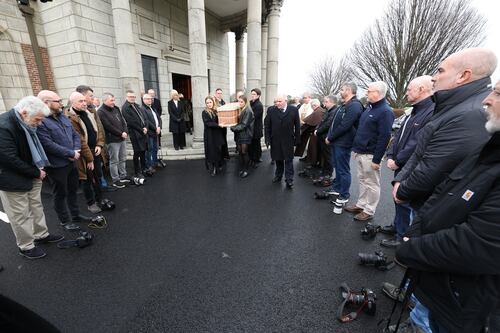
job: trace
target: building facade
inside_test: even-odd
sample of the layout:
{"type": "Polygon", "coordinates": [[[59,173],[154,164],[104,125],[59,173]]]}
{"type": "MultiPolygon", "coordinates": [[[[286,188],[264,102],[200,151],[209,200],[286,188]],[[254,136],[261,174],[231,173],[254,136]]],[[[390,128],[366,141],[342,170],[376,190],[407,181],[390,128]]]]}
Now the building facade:
{"type": "MultiPolygon", "coordinates": [[[[230,92],[229,48],[234,47],[236,51],[236,89],[259,88],[272,99],[277,92],[279,25],[279,15],[283,0],[56,0],[44,3],[32,0],[0,0],[0,113],[8,110],[23,96],[34,94],[43,89],[55,90],[66,99],[78,84],[90,85],[98,97],[105,92],[111,92],[116,96],[118,106],[124,101],[125,90],[131,89],[139,93],[154,88],[165,106],[171,89],[176,89],[193,102],[194,132],[193,146],[202,144],[203,126],[201,120],[201,113],[204,107],[204,97],[220,86],[228,99],[230,92]],[[228,32],[235,32],[234,46],[228,43],[228,32]],[[246,38],[247,52],[243,51],[246,38]]],[[[269,100],[263,99],[270,106],[269,100]]]]}

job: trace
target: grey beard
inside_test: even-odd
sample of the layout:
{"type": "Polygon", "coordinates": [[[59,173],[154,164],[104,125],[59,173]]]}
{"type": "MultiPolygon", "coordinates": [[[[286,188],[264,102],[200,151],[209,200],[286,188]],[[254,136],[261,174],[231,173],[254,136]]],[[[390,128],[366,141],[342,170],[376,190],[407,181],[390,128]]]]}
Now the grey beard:
{"type": "Polygon", "coordinates": [[[498,132],[500,132],[500,118],[494,117],[492,117],[486,122],[485,127],[487,131],[491,134],[498,132]]]}

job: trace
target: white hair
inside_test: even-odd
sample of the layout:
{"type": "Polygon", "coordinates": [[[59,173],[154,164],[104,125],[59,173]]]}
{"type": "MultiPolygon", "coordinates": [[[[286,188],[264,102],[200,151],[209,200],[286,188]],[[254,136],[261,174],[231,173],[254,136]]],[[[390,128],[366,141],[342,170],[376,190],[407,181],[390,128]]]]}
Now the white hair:
{"type": "Polygon", "coordinates": [[[310,103],[312,104],[310,105],[315,105],[320,106],[321,104],[319,100],[317,99],[312,99],[310,103]]]}
{"type": "Polygon", "coordinates": [[[39,115],[41,112],[45,116],[50,116],[50,110],[46,104],[40,99],[34,96],[26,96],[21,99],[14,107],[15,111],[19,113],[26,111],[30,118],[39,115]]]}
{"type": "Polygon", "coordinates": [[[385,97],[387,93],[388,87],[386,83],[382,81],[376,81],[369,84],[368,87],[371,87],[378,91],[381,96],[381,97],[385,97]]]}

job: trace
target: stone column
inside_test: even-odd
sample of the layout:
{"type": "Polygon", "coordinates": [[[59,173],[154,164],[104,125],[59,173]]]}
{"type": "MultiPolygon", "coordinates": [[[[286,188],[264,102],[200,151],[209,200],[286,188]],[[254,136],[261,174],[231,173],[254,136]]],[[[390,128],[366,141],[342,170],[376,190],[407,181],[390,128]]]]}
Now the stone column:
{"type": "Polygon", "coordinates": [[[192,100],[193,108],[194,134],[192,148],[199,148],[203,147],[203,129],[202,112],[205,106],[204,99],[209,93],[208,88],[208,74],[207,53],[206,32],[205,13],[204,0],[188,0],[188,15],[189,37],[191,72],[192,100]]]}
{"type": "Polygon", "coordinates": [[[254,88],[261,88],[261,28],[262,6],[262,1],[248,0],[247,17],[247,82],[246,86],[249,91],[254,88]]]}
{"type": "Polygon", "coordinates": [[[268,24],[268,41],[267,64],[266,91],[266,105],[271,105],[278,92],[278,71],[279,49],[279,20],[282,1],[278,0],[273,0],[269,7],[268,24]]]}
{"type": "Polygon", "coordinates": [[[236,90],[245,90],[245,74],[244,51],[244,34],[245,30],[244,27],[238,27],[235,31],[235,41],[236,45],[235,54],[235,63],[236,69],[235,67],[236,79],[235,83],[236,87],[236,90]]]}
{"type": "Polygon", "coordinates": [[[267,80],[266,81],[267,75],[267,67],[268,33],[268,25],[266,21],[262,26],[261,50],[261,89],[262,91],[261,100],[266,110],[269,105],[267,103],[266,96],[267,96],[266,92],[267,80]]]}
{"type": "Polygon", "coordinates": [[[132,21],[130,9],[130,0],[112,0],[111,2],[117,51],[119,72],[123,90],[123,95],[127,89],[134,90],[138,97],[140,93],[137,59],[137,55],[132,27],[132,21]]]}

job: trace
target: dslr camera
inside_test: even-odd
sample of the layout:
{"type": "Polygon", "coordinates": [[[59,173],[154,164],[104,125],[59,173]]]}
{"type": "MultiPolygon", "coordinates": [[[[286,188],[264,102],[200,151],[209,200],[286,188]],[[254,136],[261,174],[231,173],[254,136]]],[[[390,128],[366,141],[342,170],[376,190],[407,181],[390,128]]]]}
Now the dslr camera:
{"type": "Polygon", "coordinates": [[[370,240],[375,238],[377,233],[380,232],[381,228],[381,226],[380,225],[368,223],[365,228],[364,228],[360,231],[362,239],[365,240],[370,240]]]}
{"type": "Polygon", "coordinates": [[[145,179],[141,177],[138,177],[134,176],[132,180],[134,184],[134,185],[139,186],[144,185],[145,179]]]}
{"type": "Polygon", "coordinates": [[[344,323],[352,321],[356,319],[357,315],[363,311],[369,315],[375,315],[376,311],[376,295],[371,289],[363,287],[360,291],[354,291],[349,288],[346,283],[343,283],[340,288],[343,300],[338,312],[338,320],[344,323]],[[356,311],[346,314],[344,314],[344,309],[347,307],[357,307],[356,311]]]}
{"type": "Polygon", "coordinates": [[[360,262],[361,265],[372,266],[373,266],[378,269],[384,271],[392,269],[394,266],[394,262],[389,260],[388,259],[386,255],[381,251],[376,251],[375,254],[364,253],[360,253],[358,254],[360,262]]]}
{"type": "Polygon", "coordinates": [[[99,204],[99,205],[103,211],[104,210],[107,211],[115,209],[115,204],[112,200],[105,198],[104,199],[103,198],[99,204]]]}

